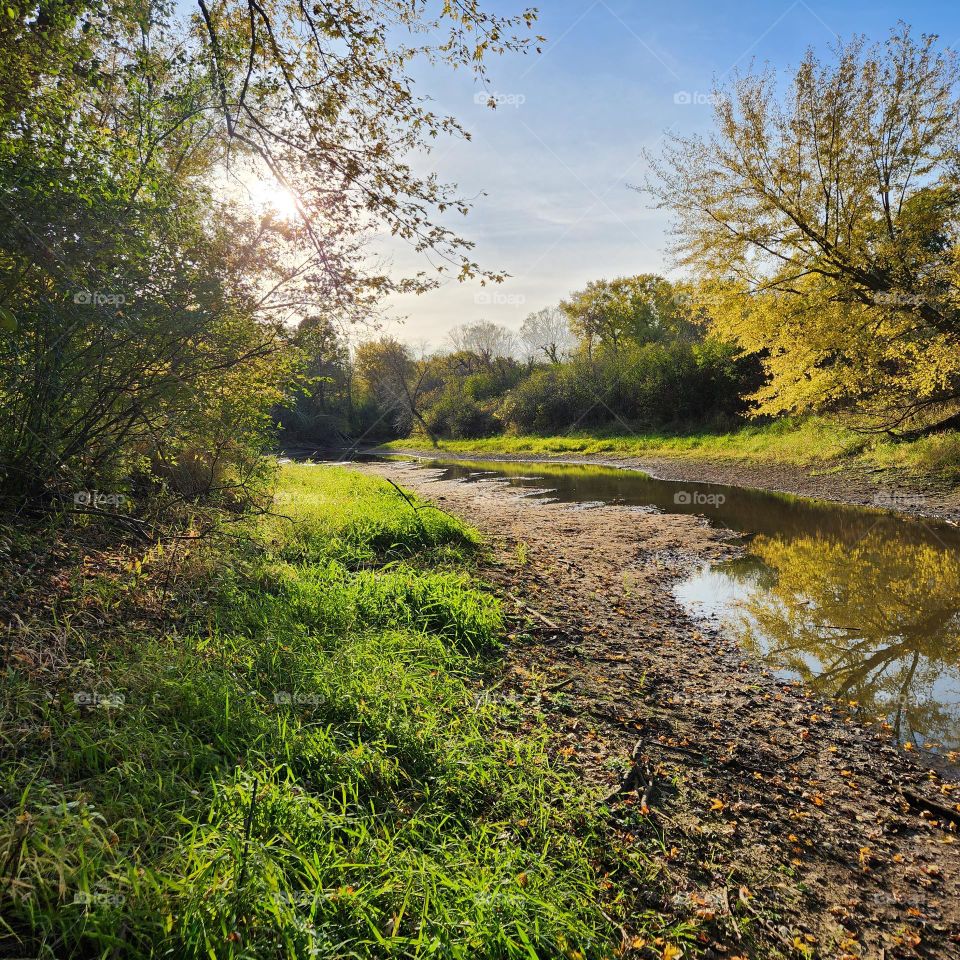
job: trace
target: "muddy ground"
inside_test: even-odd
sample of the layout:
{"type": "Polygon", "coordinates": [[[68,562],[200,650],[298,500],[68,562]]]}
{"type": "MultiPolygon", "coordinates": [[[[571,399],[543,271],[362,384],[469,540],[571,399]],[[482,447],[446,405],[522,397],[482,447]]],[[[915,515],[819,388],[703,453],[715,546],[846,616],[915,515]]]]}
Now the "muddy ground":
{"type": "Polygon", "coordinates": [[[439,473],[400,462],[364,464],[357,469],[388,476],[483,530],[492,548],[481,572],[516,617],[517,637],[507,651],[503,676],[492,678],[490,695],[511,700],[519,712],[542,716],[555,733],[555,750],[609,796],[610,826],[621,843],[635,844],[657,877],[653,883],[619,876],[631,906],[624,933],[626,954],[666,957],[662,943],[633,941],[643,912],[694,921],[698,928],[689,954],[713,957],[960,958],[960,789],[884,738],[883,731],[860,726],[840,704],[820,702],[802,687],[778,679],[745,656],[732,638],[697,627],[675,603],[670,587],[696,561],[729,555],[728,535],[691,516],[665,515],[627,507],[582,508],[530,499],[496,481],[469,484],[438,480],[439,473]]]}

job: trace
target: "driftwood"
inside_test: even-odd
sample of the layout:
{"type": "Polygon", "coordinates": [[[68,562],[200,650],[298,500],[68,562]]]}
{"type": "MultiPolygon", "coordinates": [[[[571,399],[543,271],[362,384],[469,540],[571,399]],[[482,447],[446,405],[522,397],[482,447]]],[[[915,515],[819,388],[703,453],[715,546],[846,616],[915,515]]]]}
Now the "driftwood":
{"type": "Polygon", "coordinates": [[[543,614],[535,609],[524,603],[511,592],[505,591],[506,596],[509,598],[522,609],[540,620],[555,632],[566,635],[566,631],[562,630],[558,625],[543,614]]]}
{"type": "Polygon", "coordinates": [[[929,812],[960,826],[960,811],[939,803],[920,794],[907,787],[901,787],[901,791],[906,801],[911,807],[929,812]]]}

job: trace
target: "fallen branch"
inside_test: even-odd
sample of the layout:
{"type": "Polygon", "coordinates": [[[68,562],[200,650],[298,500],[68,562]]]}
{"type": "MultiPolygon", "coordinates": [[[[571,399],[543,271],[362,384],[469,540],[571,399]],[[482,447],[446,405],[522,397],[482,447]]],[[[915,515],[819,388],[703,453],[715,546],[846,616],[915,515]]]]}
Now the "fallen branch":
{"type": "Polygon", "coordinates": [[[524,610],[539,619],[557,633],[565,634],[566,632],[555,623],[543,614],[535,609],[524,603],[511,592],[505,591],[506,596],[524,610]]]}
{"type": "Polygon", "coordinates": [[[908,804],[915,809],[921,809],[934,814],[960,826],[960,811],[934,801],[906,787],[901,787],[901,791],[908,804]]]}

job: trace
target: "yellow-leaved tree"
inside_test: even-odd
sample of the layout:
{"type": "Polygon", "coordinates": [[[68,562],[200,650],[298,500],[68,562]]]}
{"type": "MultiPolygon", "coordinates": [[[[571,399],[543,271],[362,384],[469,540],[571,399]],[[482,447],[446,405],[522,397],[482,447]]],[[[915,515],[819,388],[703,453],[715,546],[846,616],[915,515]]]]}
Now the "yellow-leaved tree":
{"type": "Polygon", "coordinates": [[[763,357],[770,380],[755,398],[757,413],[840,411],[851,412],[864,427],[905,435],[960,423],[960,261],[958,251],[960,196],[960,74],[955,53],[937,48],[937,37],[914,38],[902,23],[883,44],[869,46],[861,37],[837,48],[828,64],[809,51],[788,85],[780,86],[773,71],[742,75],[714,93],[715,129],[708,137],[671,137],[647,187],[675,216],[674,234],[680,261],[697,277],[699,296],[719,332],[763,357]]]}

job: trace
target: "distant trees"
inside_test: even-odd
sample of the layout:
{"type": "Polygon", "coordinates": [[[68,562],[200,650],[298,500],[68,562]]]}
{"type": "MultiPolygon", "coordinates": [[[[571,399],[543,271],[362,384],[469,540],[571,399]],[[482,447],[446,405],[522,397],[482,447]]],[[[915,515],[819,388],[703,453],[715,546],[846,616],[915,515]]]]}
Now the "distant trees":
{"type": "Polygon", "coordinates": [[[425,399],[430,390],[437,385],[432,364],[426,356],[416,354],[409,346],[389,337],[358,344],[355,354],[355,367],[360,386],[376,399],[379,408],[390,417],[399,434],[404,435],[409,432],[414,423],[418,424],[436,447],[438,439],[424,416],[425,399]]]}
{"type": "Polygon", "coordinates": [[[526,358],[530,363],[548,361],[553,364],[557,364],[568,358],[575,346],[576,342],[565,313],[558,307],[548,307],[527,315],[517,335],[526,358]]]}
{"type": "Polygon", "coordinates": [[[611,427],[621,430],[729,426],[744,409],[743,395],[761,383],[756,361],[743,357],[737,346],[707,334],[704,317],[690,298],[690,289],[654,275],[593,284],[567,302],[611,305],[616,320],[599,319],[599,307],[592,315],[598,325],[588,329],[578,323],[579,339],[569,328],[566,312],[554,306],[529,315],[517,336],[502,326],[486,321],[456,326],[449,337],[454,350],[426,354],[388,337],[360,344],[352,354],[353,409],[363,411],[364,437],[377,435],[369,424],[389,424],[396,434],[421,433],[432,441],[486,437],[505,432],[544,432],[611,427]],[[619,323],[615,339],[605,332],[619,323]],[[515,351],[526,357],[523,363],[510,354],[515,351]]]}
{"type": "Polygon", "coordinates": [[[673,285],[661,277],[649,273],[630,277],[593,281],[561,303],[560,308],[568,320],[570,327],[590,355],[596,346],[615,355],[627,344],[639,345],[680,334],[685,318],[683,304],[677,301],[673,285]]]}
{"type": "Polygon", "coordinates": [[[773,72],[741,77],[716,94],[715,132],[707,138],[671,138],[650,190],[675,214],[678,251],[684,264],[702,281],[701,294],[719,332],[762,356],[771,381],[755,395],[760,413],[823,410],[854,412],[864,426],[905,434],[957,422],[960,402],[960,76],[956,54],[937,50],[934,36],[915,40],[903,25],[884,44],[869,46],[859,38],[839,48],[829,64],[808,52],[782,96],[773,72]]]}
{"type": "Polygon", "coordinates": [[[346,341],[336,326],[328,317],[313,315],[305,318],[298,326],[293,342],[301,357],[303,378],[290,403],[279,408],[276,413],[289,441],[301,440],[314,444],[338,445],[346,442],[355,431],[357,424],[352,396],[353,374],[349,351],[346,341]]]}
{"type": "Polygon", "coordinates": [[[511,358],[516,350],[516,336],[512,331],[498,324],[482,320],[477,322],[458,326],[450,332],[449,339],[456,352],[476,357],[486,369],[491,369],[496,361],[511,358]]]}

